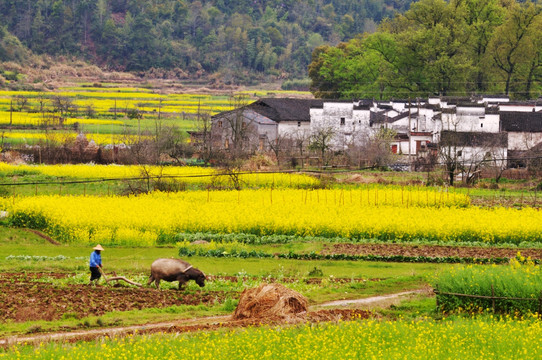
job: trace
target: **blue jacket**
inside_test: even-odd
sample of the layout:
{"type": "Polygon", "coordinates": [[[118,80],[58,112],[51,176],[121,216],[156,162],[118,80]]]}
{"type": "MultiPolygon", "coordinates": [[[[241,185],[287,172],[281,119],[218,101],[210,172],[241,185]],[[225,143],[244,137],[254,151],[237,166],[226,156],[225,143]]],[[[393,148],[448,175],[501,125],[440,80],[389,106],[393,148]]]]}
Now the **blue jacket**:
{"type": "Polygon", "coordinates": [[[95,251],[94,250],[91,254],[90,259],[90,267],[97,267],[102,265],[101,258],[101,254],[100,254],[95,251]]]}

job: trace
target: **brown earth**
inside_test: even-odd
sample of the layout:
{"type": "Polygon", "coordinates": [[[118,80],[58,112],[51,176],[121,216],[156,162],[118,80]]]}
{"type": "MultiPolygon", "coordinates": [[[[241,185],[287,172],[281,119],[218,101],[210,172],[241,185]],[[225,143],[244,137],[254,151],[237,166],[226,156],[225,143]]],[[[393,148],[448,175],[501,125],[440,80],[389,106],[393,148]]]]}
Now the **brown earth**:
{"type": "Polygon", "coordinates": [[[236,293],[228,294],[224,292],[208,291],[199,291],[189,294],[178,291],[161,291],[150,288],[138,288],[118,286],[113,287],[107,286],[70,285],[60,286],[31,281],[21,281],[21,278],[6,278],[4,273],[0,279],[0,321],[11,321],[20,322],[32,320],[56,320],[67,316],[77,318],[82,318],[88,316],[100,316],[107,312],[137,310],[148,308],[162,308],[177,305],[195,305],[204,304],[211,305],[217,302],[223,302],[227,296],[236,296],[236,293]]]}
{"type": "MultiPolygon", "coordinates": [[[[110,286],[104,285],[91,286],[87,285],[53,285],[47,280],[64,278],[74,275],[69,273],[53,273],[29,272],[25,273],[0,273],[0,322],[9,321],[20,322],[42,320],[50,321],[68,317],[79,319],[89,316],[100,316],[108,312],[136,310],[150,308],[163,308],[176,305],[210,305],[221,302],[228,298],[238,298],[241,294],[234,292],[223,292],[200,290],[190,294],[175,290],[159,290],[152,288],[137,288],[122,284],[110,286]]],[[[367,281],[367,279],[335,278],[335,282],[367,281]]],[[[323,280],[319,278],[311,278],[304,281],[311,283],[318,283],[323,280]]],[[[228,277],[229,280],[237,281],[236,277],[228,277]]]]}
{"type": "MultiPolygon", "coordinates": [[[[192,332],[204,330],[216,330],[222,328],[235,328],[251,326],[260,326],[266,324],[276,324],[276,322],[268,321],[264,319],[252,320],[231,320],[231,316],[216,316],[212,317],[185,320],[172,323],[167,323],[149,324],[125,327],[105,328],[45,334],[35,334],[23,336],[14,336],[0,339],[0,348],[6,348],[16,344],[38,344],[53,341],[69,342],[86,341],[90,341],[105,336],[111,337],[120,336],[125,336],[131,334],[178,333],[192,332]]],[[[307,322],[316,322],[365,319],[376,316],[370,311],[358,309],[326,309],[307,313],[307,322]]]]}
{"type": "Polygon", "coordinates": [[[534,259],[542,259],[542,249],[517,249],[503,248],[469,247],[442,246],[428,245],[388,244],[387,244],[325,244],[321,254],[325,255],[336,254],[361,255],[369,255],[392,256],[399,255],[411,257],[423,256],[430,257],[449,257],[472,258],[514,258],[520,250],[522,256],[534,259]]]}

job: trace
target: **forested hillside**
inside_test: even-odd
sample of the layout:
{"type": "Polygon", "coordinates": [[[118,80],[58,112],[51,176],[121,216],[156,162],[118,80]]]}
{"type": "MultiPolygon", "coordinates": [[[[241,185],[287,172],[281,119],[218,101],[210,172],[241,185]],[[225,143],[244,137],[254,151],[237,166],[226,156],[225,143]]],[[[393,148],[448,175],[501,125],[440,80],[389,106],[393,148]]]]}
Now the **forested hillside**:
{"type": "Polygon", "coordinates": [[[422,0],[415,3],[404,13],[381,23],[377,32],[333,46],[324,45],[315,50],[309,72],[315,96],[329,98],[403,98],[433,95],[465,96],[474,93],[505,94],[517,99],[536,98],[542,94],[542,7],[536,3],[511,0],[422,0]]]}
{"type": "MultiPolygon", "coordinates": [[[[2,0],[0,4],[0,23],[23,44],[35,54],[69,55],[84,59],[106,69],[120,71],[146,71],[152,68],[175,69],[178,74],[192,78],[206,74],[214,74],[223,82],[248,82],[269,75],[281,78],[305,77],[313,48],[325,43],[335,45],[365,31],[372,31],[383,18],[392,16],[395,10],[405,11],[411,0],[207,0],[25,0],[2,0]]],[[[17,60],[0,51],[0,61],[17,60]]]]}

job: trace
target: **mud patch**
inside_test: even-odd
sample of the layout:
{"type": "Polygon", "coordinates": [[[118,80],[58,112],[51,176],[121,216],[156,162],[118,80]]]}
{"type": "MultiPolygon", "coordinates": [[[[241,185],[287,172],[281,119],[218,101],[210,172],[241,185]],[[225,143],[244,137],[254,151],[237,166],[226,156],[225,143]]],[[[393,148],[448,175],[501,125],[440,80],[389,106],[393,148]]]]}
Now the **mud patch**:
{"type": "Polygon", "coordinates": [[[19,322],[41,320],[51,321],[60,319],[67,316],[75,318],[82,318],[88,316],[100,316],[108,312],[138,310],[149,308],[163,308],[176,305],[211,305],[223,302],[228,295],[235,297],[235,293],[229,294],[223,292],[199,291],[188,294],[174,290],[170,291],[161,291],[149,288],[140,289],[116,287],[79,285],[58,286],[42,283],[10,283],[5,281],[0,283],[0,321],[14,321],[19,322]]]}
{"type": "Polygon", "coordinates": [[[514,258],[519,250],[522,256],[534,259],[542,259],[542,249],[495,248],[475,247],[467,247],[424,245],[392,244],[344,244],[325,244],[321,254],[326,255],[336,254],[359,255],[368,255],[395,256],[399,255],[411,257],[423,256],[428,257],[449,257],[472,258],[514,258]]]}

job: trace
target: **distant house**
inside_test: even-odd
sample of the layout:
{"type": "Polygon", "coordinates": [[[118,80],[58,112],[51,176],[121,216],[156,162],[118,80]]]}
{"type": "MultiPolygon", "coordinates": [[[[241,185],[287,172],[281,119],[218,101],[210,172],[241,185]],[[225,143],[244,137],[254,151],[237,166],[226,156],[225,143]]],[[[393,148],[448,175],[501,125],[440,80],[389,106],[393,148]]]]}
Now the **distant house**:
{"type": "Polygon", "coordinates": [[[461,132],[442,130],[440,145],[442,152],[450,158],[456,159],[459,164],[468,165],[488,160],[488,165],[503,166],[507,162],[508,144],[508,134],[504,132],[496,133],[470,132],[461,132]]]}
{"type": "Polygon", "coordinates": [[[529,150],[538,144],[542,142],[542,112],[502,111],[500,115],[501,130],[509,133],[509,149],[515,151],[525,151],[529,150]]]}
{"type": "Polygon", "coordinates": [[[234,146],[241,146],[249,151],[260,150],[266,150],[281,137],[289,136],[294,137],[308,134],[310,130],[310,107],[322,105],[323,100],[278,98],[265,98],[240,108],[218,114],[212,117],[212,132],[215,145],[221,148],[228,149],[234,146]]]}
{"type": "Polygon", "coordinates": [[[287,138],[291,148],[299,149],[299,156],[306,156],[303,149],[308,145],[310,137],[323,128],[331,129],[333,134],[331,145],[334,150],[345,150],[362,143],[382,129],[392,129],[395,136],[390,143],[391,151],[399,155],[399,162],[412,161],[412,155],[417,158],[435,154],[437,150],[452,152],[465,163],[490,160],[494,166],[502,166],[508,156],[525,156],[526,152],[542,148],[542,100],[521,102],[512,102],[505,96],[481,96],[466,97],[433,97],[423,100],[418,99],[414,102],[399,100],[376,102],[372,100],[356,100],[352,101],[309,99],[284,99],[278,98],[262,99],[241,108],[216,115],[212,118],[213,138],[220,147],[227,149],[241,145],[246,149],[267,151],[287,138]]]}
{"type": "Polygon", "coordinates": [[[542,144],[542,112],[504,111],[500,113],[501,129],[508,133],[508,154],[510,167],[524,167],[528,164],[527,158],[538,157],[541,153],[540,148],[542,144]]]}
{"type": "Polygon", "coordinates": [[[330,129],[334,135],[331,144],[336,150],[344,150],[350,145],[358,145],[366,141],[367,136],[371,134],[370,122],[371,116],[371,108],[372,101],[335,101],[325,101],[321,104],[310,107],[310,133],[314,134],[319,131],[326,129],[330,129]]]}

